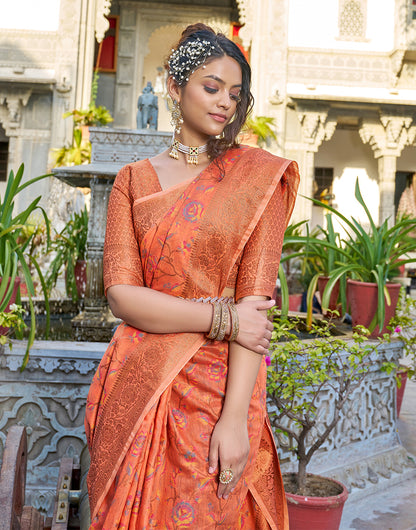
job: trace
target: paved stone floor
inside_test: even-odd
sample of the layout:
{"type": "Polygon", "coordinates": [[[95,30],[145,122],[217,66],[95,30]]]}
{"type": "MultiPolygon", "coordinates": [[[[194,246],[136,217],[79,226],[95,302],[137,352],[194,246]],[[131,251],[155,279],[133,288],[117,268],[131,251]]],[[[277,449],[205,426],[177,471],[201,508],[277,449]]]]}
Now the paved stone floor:
{"type": "MultiPolygon", "coordinates": [[[[416,478],[409,479],[360,500],[347,501],[343,513],[340,530],[416,530],[416,478]]],[[[405,448],[416,458],[416,382],[408,381],[406,387],[400,415],[398,422],[398,433],[405,448]]]]}

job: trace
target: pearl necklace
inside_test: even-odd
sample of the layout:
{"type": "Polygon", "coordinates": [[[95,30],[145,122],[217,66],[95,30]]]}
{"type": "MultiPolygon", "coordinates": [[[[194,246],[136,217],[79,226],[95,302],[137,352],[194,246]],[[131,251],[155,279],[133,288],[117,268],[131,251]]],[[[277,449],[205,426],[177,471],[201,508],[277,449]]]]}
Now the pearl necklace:
{"type": "Polygon", "coordinates": [[[176,160],[180,159],[179,158],[179,151],[187,155],[187,163],[190,164],[198,165],[198,156],[203,153],[207,151],[208,147],[208,143],[201,146],[188,146],[184,145],[177,140],[173,139],[171,150],[169,154],[170,157],[176,160]]]}

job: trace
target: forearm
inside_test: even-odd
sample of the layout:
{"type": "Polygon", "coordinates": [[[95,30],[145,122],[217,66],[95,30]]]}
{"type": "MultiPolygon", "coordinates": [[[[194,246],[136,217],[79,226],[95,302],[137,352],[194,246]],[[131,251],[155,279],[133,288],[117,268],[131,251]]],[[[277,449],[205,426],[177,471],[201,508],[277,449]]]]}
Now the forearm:
{"type": "Polygon", "coordinates": [[[108,301],[113,314],[130,325],[144,331],[152,333],[208,332],[210,328],[212,319],[212,304],[197,303],[186,300],[144,287],[125,285],[117,285],[109,288],[107,294],[108,301]]]}
{"type": "Polygon", "coordinates": [[[255,383],[262,360],[262,356],[247,349],[235,342],[230,344],[229,353],[229,361],[226,393],[223,408],[221,415],[233,418],[239,418],[246,422],[249,407],[255,383]]]}
{"type": "MultiPolygon", "coordinates": [[[[245,421],[246,420],[251,399],[258,373],[262,360],[262,355],[254,352],[242,346],[236,342],[232,342],[229,346],[229,357],[226,394],[222,414],[234,418],[239,417],[245,421]]],[[[265,299],[260,297],[246,297],[245,300],[252,300],[265,299]]]]}

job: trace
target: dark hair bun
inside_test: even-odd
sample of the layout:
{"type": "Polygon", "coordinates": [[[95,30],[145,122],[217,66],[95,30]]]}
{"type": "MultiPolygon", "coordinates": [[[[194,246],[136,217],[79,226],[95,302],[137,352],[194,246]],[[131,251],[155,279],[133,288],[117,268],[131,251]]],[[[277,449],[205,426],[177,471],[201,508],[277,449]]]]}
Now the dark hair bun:
{"type": "Polygon", "coordinates": [[[194,34],[198,32],[206,32],[211,33],[214,35],[216,34],[214,30],[210,27],[202,23],[195,23],[197,24],[192,24],[186,27],[182,33],[179,41],[178,46],[180,45],[190,37],[194,34]]]}

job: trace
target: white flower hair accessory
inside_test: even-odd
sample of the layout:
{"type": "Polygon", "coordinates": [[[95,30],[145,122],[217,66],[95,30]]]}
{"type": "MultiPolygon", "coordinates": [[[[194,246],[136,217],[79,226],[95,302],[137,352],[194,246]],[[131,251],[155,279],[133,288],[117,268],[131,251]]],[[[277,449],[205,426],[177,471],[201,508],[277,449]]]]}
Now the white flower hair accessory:
{"type": "Polygon", "coordinates": [[[168,61],[169,69],[169,75],[171,75],[180,86],[185,82],[189,81],[189,76],[200,66],[205,62],[215,48],[215,46],[208,41],[197,38],[196,39],[178,47],[178,49],[173,49],[168,61]]]}

